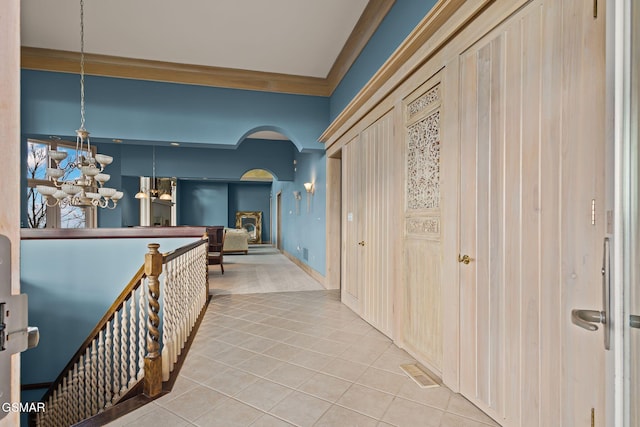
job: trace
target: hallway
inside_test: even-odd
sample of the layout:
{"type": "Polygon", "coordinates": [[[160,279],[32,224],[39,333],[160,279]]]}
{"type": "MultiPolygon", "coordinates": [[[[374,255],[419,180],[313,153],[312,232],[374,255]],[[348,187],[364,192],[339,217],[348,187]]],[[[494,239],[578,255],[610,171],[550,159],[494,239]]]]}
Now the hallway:
{"type": "Polygon", "coordinates": [[[210,287],[213,297],[172,392],[114,422],[109,426],[282,426],[401,426],[484,427],[497,425],[463,398],[444,387],[422,389],[399,369],[399,365],[416,361],[341,303],[339,291],[313,290],[318,284],[283,256],[266,248],[252,256],[225,256],[225,275],[221,276],[218,265],[210,267],[210,287]],[[293,292],[283,292],[279,288],[298,287],[293,292]],[[247,293],[249,286],[264,293],[247,293]]]}

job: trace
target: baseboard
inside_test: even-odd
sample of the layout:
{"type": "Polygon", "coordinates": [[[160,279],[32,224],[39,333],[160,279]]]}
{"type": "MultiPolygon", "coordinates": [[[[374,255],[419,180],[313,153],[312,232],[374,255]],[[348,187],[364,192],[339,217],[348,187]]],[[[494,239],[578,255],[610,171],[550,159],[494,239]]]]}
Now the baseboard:
{"type": "Polygon", "coordinates": [[[323,286],[323,287],[327,288],[325,282],[325,277],[315,270],[308,265],[303,262],[299,259],[286,251],[281,250],[282,254],[286,256],[290,260],[323,286]]]}

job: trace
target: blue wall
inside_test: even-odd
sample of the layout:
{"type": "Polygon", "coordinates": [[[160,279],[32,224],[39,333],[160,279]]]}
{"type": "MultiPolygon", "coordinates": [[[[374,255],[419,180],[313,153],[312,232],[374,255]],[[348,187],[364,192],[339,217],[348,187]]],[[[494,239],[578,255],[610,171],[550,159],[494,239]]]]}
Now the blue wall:
{"type": "MultiPolygon", "coordinates": [[[[267,170],[277,177],[282,180],[293,180],[293,163],[295,147],[290,141],[247,139],[241,143],[237,149],[224,149],[202,148],[159,146],[155,146],[155,175],[159,177],[172,177],[200,179],[204,178],[231,181],[240,179],[244,173],[251,169],[259,168],[267,170]]],[[[151,176],[153,167],[153,147],[145,145],[127,145],[121,145],[122,166],[120,173],[126,176],[151,176]]],[[[115,144],[104,144],[99,147],[107,146],[115,144]]]]}
{"type": "MultiPolygon", "coordinates": [[[[294,182],[274,182],[273,192],[274,196],[281,190],[282,193],[283,250],[299,259],[324,276],[326,267],[325,238],[326,224],[325,220],[326,206],[326,156],[322,153],[299,153],[296,155],[297,169],[294,182]],[[307,212],[307,194],[304,188],[304,182],[315,182],[315,192],[310,197],[310,208],[307,212]],[[298,202],[294,200],[293,191],[301,191],[302,199],[298,202]],[[307,259],[304,258],[306,248],[307,259]]],[[[276,207],[274,202],[274,208],[273,218],[276,218],[276,207]]]]}
{"type": "MultiPolygon", "coordinates": [[[[86,115],[87,127],[93,139],[121,139],[129,142],[140,141],[173,141],[182,143],[209,144],[232,148],[242,141],[246,135],[257,130],[275,130],[285,135],[301,150],[323,150],[323,145],[316,140],[328,125],[328,98],[322,97],[251,91],[92,76],[86,76],[86,115]]],[[[74,74],[21,70],[22,108],[22,133],[27,134],[70,136],[79,127],[79,101],[78,76],[74,74]]]]}
{"type": "MultiPolygon", "coordinates": [[[[140,202],[135,198],[135,194],[139,191],[140,185],[140,181],[139,177],[133,177],[123,176],[121,181],[122,183],[120,190],[124,192],[124,196],[117,205],[121,207],[122,217],[122,222],[121,227],[125,227],[140,226],[140,202]]],[[[98,212],[99,219],[102,212],[98,212]]]]}
{"type": "Polygon", "coordinates": [[[329,113],[330,121],[333,121],[378,70],[436,3],[436,0],[397,0],[363,50],[333,93],[330,99],[329,113]]]}
{"type": "Polygon", "coordinates": [[[257,183],[235,183],[229,185],[229,202],[228,223],[230,227],[235,227],[235,217],[237,211],[258,211],[262,212],[262,230],[261,238],[263,243],[270,242],[271,238],[270,226],[271,224],[271,195],[272,183],[257,183]]]}
{"type": "Polygon", "coordinates": [[[199,181],[179,180],[177,189],[178,195],[178,224],[183,225],[206,226],[227,225],[228,207],[228,184],[205,181],[199,181]]]}

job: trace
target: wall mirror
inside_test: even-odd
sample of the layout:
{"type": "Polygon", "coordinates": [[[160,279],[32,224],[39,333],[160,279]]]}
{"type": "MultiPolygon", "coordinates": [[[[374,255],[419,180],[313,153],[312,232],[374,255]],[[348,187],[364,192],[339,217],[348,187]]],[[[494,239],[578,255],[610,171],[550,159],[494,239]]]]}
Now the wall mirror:
{"type": "Polygon", "coordinates": [[[241,228],[245,229],[249,234],[249,243],[262,243],[261,239],[261,235],[262,211],[236,211],[236,228],[240,229],[241,228]]]}

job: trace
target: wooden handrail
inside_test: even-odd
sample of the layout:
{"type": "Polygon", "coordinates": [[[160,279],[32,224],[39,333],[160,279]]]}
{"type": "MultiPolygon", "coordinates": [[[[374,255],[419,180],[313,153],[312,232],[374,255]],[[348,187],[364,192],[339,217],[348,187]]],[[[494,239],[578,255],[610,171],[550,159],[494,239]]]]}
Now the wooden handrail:
{"type": "Polygon", "coordinates": [[[189,244],[183,246],[167,253],[163,254],[163,263],[167,263],[167,262],[179,257],[180,256],[199,246],[208,242],[205,232],[205,237],[202,237],[201,239],[189,244]]]}
{"type": "Polygon", "coordinates": [[[114,316],[117,311],[129,298],[132,292],[137,289],[143,282],[145,276],[144,263],[138,270],[127,285],[113,303],[102,318],[97,324],[64,368],[63,368],[58,376],[41,399],[41,401],[46,401],[66,376],[68,372],[86,351],[88,347],[114,316]]]}
{"type": "MultiPolygon", "coordinates": [[[[176,347],[172,347],[170,352],[160,346],[161,333],[171,334],[170,330],[162,331],[160,327],[160,308],[161,288],[160,278],[167,263],[180,265],[182,256],[189,260],[188,266],[205,266],[204,275],[186,283],[173,281],[167,276],[165,284],[175,299],[181,290],[186,293],[183,299],[179,297],[175,300],[186,305],[187,318],[181,310],[177,318],[183,328],[193,330],[195,318],[193,314],[202,312],[207,300],[208,291],[206,254],[202,248],[209,242],[206,233],[202,238],[166,254],[159,253],[159,243],[149,243],[144,263],[116,299],[45,393],[41,401],[51,403],[54,413],[32,417],[32,422],[41,425],[49,425],[54,420],[72,423],[90,417],[103,410],[140,394],[152,399],[158,397],[162,392],[164,373],[163,360],[167,361],[169,370],[175,365],[176,347]],[[111,367],[111,346],[114,342],[113,355],[119,354],[111,367]],[[201,286],[205,286],[203,298],[199,291],[201,286]],[[165,359],[164,352],[169,352],[171,358],[165,359]],[[174,287],[174,283],[178,283],[180,287],[174,287]]],[[[190,333],[167,339],[181,348],[185,345],[183,339],[189,339],[190,333]]],[[[165,306],[172,300],[166,299],[165,306]]]]}

